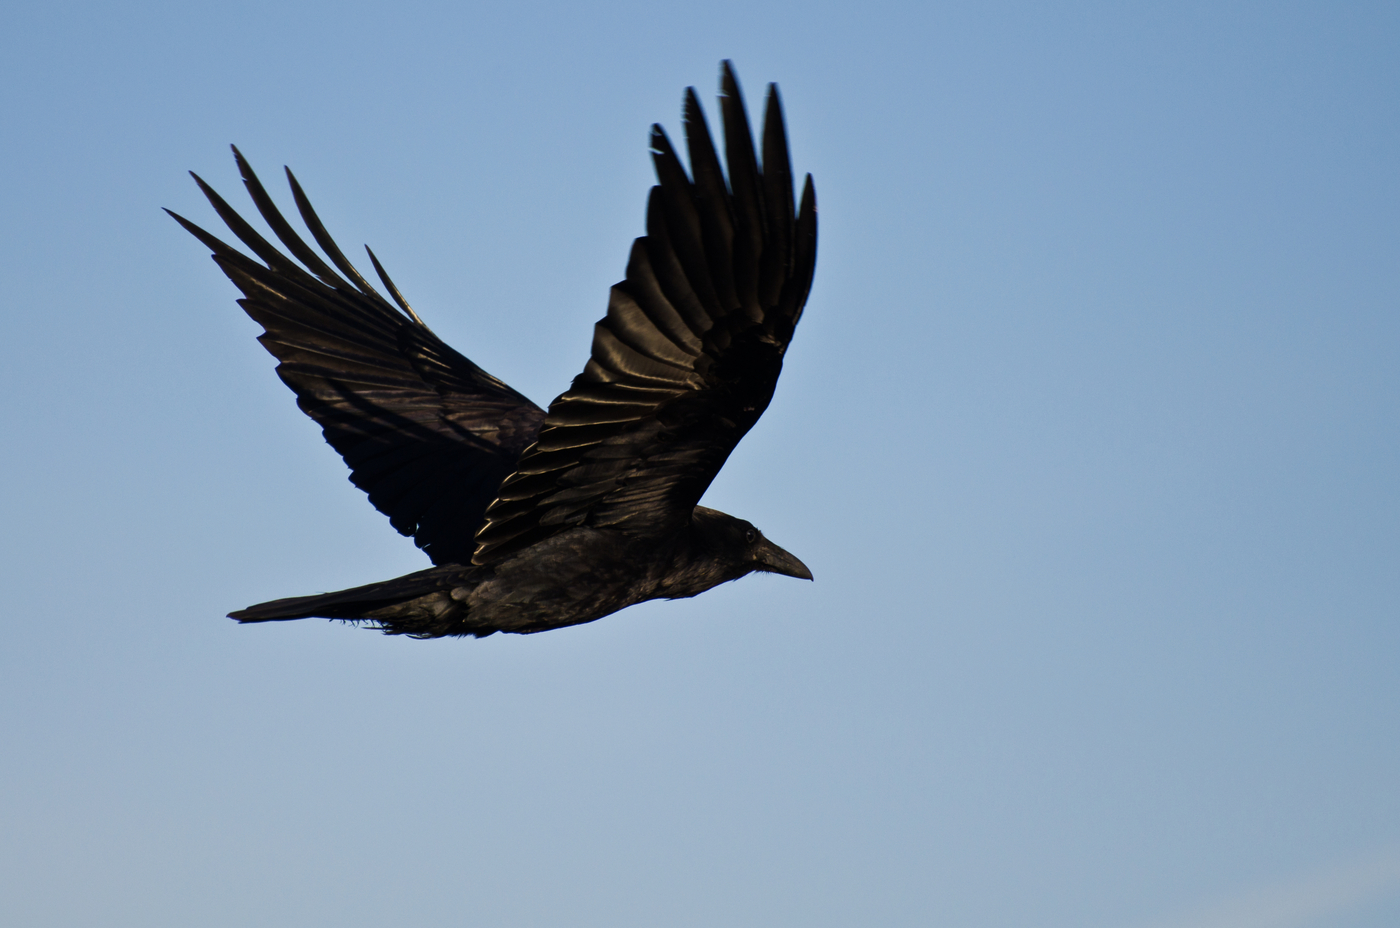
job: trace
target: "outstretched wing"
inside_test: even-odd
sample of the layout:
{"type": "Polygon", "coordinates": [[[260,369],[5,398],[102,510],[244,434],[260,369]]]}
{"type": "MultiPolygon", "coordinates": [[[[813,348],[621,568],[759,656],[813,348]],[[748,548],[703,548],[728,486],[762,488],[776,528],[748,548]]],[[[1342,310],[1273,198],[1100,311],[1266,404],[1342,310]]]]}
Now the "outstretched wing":
{"type": "Polygon", "coordinates": [[[226,225],[263,264],[256,262],[172,211],[171,216],[212,250],[215,262],[244,294],[239,305],[266,330],[258,339],[279,361],[276,372],[296,394],[299,407],[321,425],[325,437],[351,468],[351,479],[401,534],[412,536],[436,564],[469,563],[486,507],[525,449],[535,438],[546,413],[441,341],[413,312],[370,251],[375,269],[399,308],[390,304],[351,265],[327,233],[289,169],[286,173],[301,216],[334,269],[300,238],[273,203],[246,160],[233,149],[246,188],[266,223],[300,265],[265,240],[198,176],[194,178],[226,225]]]}
{"type": "Polygon", "coordinates": [[[610,526],[642,536],[667,532],[683,524],[736,445],[767,408],[810,287],[816,255],[816,198],[809,174],[796,215],[785,128],[776,85],[770,85],[762,135],[762,166],[758,162],[742,98],[730,63],[723,63],[720,98],[728,172],[727,184],[693,87],[685,94],[684,121],[692,176],[688,177],[662,128],[653,125],[651,143],[658,182],[648,200],[646,236],[634,242],[625,280],[612,288],[607,315],[596,325],[590,361],[570,389],[552,403],[537,441],[525,452],[487,511],[473,562],[482,565],[574,525],[610,526]]]}

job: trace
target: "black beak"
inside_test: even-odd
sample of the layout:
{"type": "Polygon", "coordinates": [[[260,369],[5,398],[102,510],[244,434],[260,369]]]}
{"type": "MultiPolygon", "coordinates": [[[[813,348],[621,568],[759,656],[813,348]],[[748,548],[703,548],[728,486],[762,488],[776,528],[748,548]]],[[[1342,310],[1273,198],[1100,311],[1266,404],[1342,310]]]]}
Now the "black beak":
{"type": "Polygon", "coordinates": [[[785,550],[769,542],[765,539],[757,550],[758,570],[779,574],[810,581],[814,579],[809,569],[797,558],[785,550]]]}

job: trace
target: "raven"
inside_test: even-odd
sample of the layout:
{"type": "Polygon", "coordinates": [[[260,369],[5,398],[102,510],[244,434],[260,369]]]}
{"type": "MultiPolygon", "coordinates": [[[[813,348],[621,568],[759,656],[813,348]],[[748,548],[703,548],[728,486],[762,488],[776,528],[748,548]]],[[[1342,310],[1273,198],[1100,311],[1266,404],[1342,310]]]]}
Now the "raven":
{"type": "Polygon", "coordinates": [[[351,470],[351,479],[400,533],[413,537],[435,566],[402,577],[338,592],[276,600],[230,613],[244,623],[319,617],[348,621],[418,638],[536,632],[589,622],[646,599],[689,597],[757,570],[812,580],[808,568],[745,521],[697,504],[736,445],[767,408],[814,275],[817,227],[814,188],[809,174],[796,209],[779,91],[770,83],[758,158],[737,79],[728,60],[721,65],[720,97],[727,179],[693,87],[686,90],[683,110],[690,174],[659,124],[651,128],[651,152],[658,181],[647,200],[646,235],[633,242],[624,280],[612,288],[606,316],[595,325],[590,360],[571,386],[544,411],[440,340],[405,301],[371,250],[365,249],[393,305],[354,268],[330,237],[294,176],[286,170],[295,204],[329,264],[290,227],[236,146],[233,155],[255,207],[295,261],[261,236],[197,175],[191,174],[213,208],[260,264],[173,211],[170,216],[213,251],[213,260],[244,295],[239,304],[265,331],[258,339],[279,361],[276,371],[351,470]]]}

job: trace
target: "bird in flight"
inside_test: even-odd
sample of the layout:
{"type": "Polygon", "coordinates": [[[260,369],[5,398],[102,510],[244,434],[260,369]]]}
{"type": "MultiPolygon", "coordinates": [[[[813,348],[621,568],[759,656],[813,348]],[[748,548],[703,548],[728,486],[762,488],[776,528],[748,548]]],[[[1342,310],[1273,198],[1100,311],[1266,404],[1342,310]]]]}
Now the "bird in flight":
{"type": "Polygon", "coordinates": [[[230,613],[243,623],[322,617],[422,638],[536,632],[589,622],[645,600],[691,597],[756,570],[812,580],[808,567],[743,520],[697,504],[719,469],[770,403],[784,356],[809,293],[816,256],[817,216],[810,174],[797,206],[778,87],[770,84],[757,151],[732,65],[722,64],[719,100],[727,171],[722,166],[693,87],[685,93],[683,115],[690,174],[659,124],[651,127],[651,152],[658,181],[647,200],[646,235],[634,241],[623,281],[612,287],[606,315],[594,328],[590,359],[570,387],[543,410],[440,340],[406,302],[372,252],[365,248],[391,303],[355,269],[330,237],[290,170],[286,172],[295,204],[325,259],[294,231],[236,147],[233,156],[256,208],[291,258],[265,239],[196,174],[192,176],[219,216],[259,263],[178,214],[169,214],[213,252],[213,260],[244,295],[239,304],[265,331],[258,339],[278,360],[277,373],[352,471],[350,478],[400,533],[413,537],[435,566],[395,579],[337,592],[275,600],[230,613]]]}

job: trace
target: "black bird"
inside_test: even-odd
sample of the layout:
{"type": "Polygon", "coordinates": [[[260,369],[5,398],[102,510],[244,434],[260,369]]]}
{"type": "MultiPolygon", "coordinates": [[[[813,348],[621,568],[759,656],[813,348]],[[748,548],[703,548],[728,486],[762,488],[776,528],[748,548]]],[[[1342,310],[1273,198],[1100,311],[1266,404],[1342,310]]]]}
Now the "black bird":
{"type": "Polygon", "coordinates": [[[277,372],[350,467],[352,480],[400,533],[412,536],[436,566],[409,575],[344,591],[272,601],[230,614],[241,623],[318,617],[367,623],[388,633],[425,638],[535,632],[588,622],[647,599],[689,597],[757,570],[811,580],[808,568],[745,521],[696,504],[728,457],[768,405],[813,278],[817,232],[815,193],[809,174],[796,210],[783,115],[776,85],[769,85],[759,162],[733,67],[723,62],[720,93],[727,180],[693,88],[685,93],[683,118],[689,154],[689,177],[661,126],[651,127],[651,150],[658,179],[647,203],[646,235],[633,243],[624,280],[612,288],[606,316],[595,327],[590,360],[571,386],[544,411],[441,341],[405,301],[371,250],[368,255],[396,308],[359,274],[331,239],[290,170],[286,174],[299,212],[330,265],[293,230],[235,147],[240,175],[257,209],[294,261],[261,236],[197,175],[192,175],[221,218],[261,264],[172,211],[171,216],[213,251],[213,259],[244,295],[239,305],[266,330],[259,340],[279,361],[277,372]]]}

